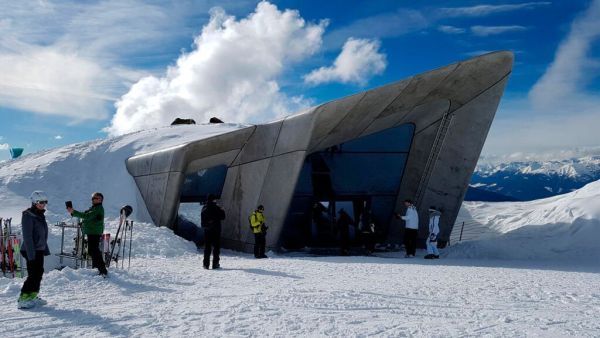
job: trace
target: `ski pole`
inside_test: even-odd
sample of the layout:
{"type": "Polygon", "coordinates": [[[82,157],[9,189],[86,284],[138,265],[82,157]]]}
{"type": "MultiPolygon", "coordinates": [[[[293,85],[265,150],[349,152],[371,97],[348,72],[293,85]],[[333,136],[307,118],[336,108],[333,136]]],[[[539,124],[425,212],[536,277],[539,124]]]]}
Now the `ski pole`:
{"type": "Polygon", "coordinates": [[[131,256],[132,240],[133,222],[134,221],[130,221],[130,234],[129,257],[128,270],[130,267],[131,256]]]}

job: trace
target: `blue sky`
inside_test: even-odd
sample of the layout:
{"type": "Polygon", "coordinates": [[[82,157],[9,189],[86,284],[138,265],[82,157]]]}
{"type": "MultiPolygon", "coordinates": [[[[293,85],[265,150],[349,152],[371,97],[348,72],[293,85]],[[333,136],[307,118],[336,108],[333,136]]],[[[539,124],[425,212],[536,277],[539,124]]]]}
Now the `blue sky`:
{"type": "Polygon", "coordinates": [[[441,66],[494,50],[512,50],[515,54],[514,70],[483,151],[484,156],[519,159],[538,154],[583,154],[600,146],[600,133],[596,132],[600,119],[600,1],[353,1],[351,7],[348,1],[147,1],[132,0],[108,1],[0,1],[0,160],[9,158],[7,146],[24,147],[27,152],[169,124],[175,116],[192,117],[201,122],[215,115],[232,122],[263,122],[327,101],[392,82],[441,66]]]}

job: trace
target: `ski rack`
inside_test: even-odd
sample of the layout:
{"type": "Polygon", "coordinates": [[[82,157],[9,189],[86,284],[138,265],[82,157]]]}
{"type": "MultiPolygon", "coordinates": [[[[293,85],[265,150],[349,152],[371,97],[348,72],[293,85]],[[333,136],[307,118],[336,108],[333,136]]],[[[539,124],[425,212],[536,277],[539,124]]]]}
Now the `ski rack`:
{"type": "Polygon", "coordinates": [[[20,252],[21,243],[22,241],[20,237],[12,233],[12,218],[0,218],[0,268],[4,277],[24,277],[23,259],[20,252]]]}
{"type": "Polygon", "coordinates": [[[81,230],[81,226],[79,223],[75,223],[57,222],[55,226],[61,227],[61,243],[60,252],[55,255],[59,257],[60,265],[60,269],[64,268],[63,259],[69,259],[74,261],[74,269],[77,269],[81,267],[85,267],[89,264],[89,260],[87,256],[87,253],[84,247],[84,237],[81,230]],[[70,253],[65,251],[65,229],[76,229],[76,236],[73,238],[74,242],[74,247],[70,253]]]}
{"type": "Polygon", "coordinates": [[[127,220],[127,218],[133,211],[132,206],[126,205],[121,208],[120,213],[119,225],[114,239],[110,241],[111,249],[109,259],[105,262],[107,267],[110,267],[111,262],[115,260],[115,267],[118,267],[119,263],[119,259],[121,259],[121,268],[124,268],[124,262],[126,255],[128,258],[128,269],[129,269],[131,261],[132,238],[133,224],[133,220],[127,220]],[[127,251],[127,240],[129,240],[129,247],[127,251]]]}

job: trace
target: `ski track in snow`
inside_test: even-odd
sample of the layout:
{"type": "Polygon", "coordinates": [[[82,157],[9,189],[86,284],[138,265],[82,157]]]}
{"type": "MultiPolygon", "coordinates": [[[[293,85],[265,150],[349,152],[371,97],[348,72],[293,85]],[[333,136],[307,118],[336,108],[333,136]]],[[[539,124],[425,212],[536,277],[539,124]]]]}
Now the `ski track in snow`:
{"type": "Polygon", "coordinates": [[[221,263],[223,270],[204,270],[201,266],[201,256],[192,244],[174,236],[169,230],[139,223],[134,232],[134,256],[129,270],[111,268],[109,280],[97,276],[95,270],[66,268],[45,273],[40,293],[50,304],[30,310],[18,310],[15,303],[23,280],[0,278],[0,305],[3,310],[0,322],[4,337],[59,336],[173,337],[178,336],[357,336],[361,337],[436,336],[598,336],[600,332],[600,268],[592,266],[576,269],[571,266],[535,265],[529,262],[463,260],[448,258],[432,261],[398,258],[399,253],[392,253],[385,257],[293,257],[280,255],[264,260],[255,260],[249,255],[225,250],[221,263]],[[159,249],[169,242],[170,250],[159,249]]]}

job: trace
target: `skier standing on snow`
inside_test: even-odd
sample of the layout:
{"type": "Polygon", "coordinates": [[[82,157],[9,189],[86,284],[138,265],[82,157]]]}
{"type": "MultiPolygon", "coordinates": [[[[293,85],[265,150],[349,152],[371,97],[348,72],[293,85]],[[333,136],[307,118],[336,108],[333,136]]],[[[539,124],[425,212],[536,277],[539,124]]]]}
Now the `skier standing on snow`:
{"type": "Polygon", "coordinates": [[[109,276],[99,248],[100,238],[104,230],[104,209],[102,205],[103,201],[103,195],[99,192],[94,192],[92,195],[92,206],[84,212],[80,212],[70,207],[66,209],[71,216],[80,218],[82,221],[82,234],[87,235],[88,243],[88,253],[92,258],[92,267],[97,268],[101,276],[105,277],[109,276]]]}
{"type": "Polygon", "coordinates": [[[259,259],[264,258],[269,258],[265,255],[266,237],[266,231],[268,228],[265,223],[264,209],[264,205],[259,205],[255,211],[250,215],[250,225],[255,238],[254,254],[255,258],[259,259]]]}
{"type": "Polygon", "coordinates": [[[220,269],[219,259],[220,261],[220,245],[221,225],[221,221],[225,219],[225,212],[216,202],[216,196],[210,194],[207,199],[206,203],[203,207],[201,213],[201,225],[205,232],[204,240],[205,241],[203,267],[209,269],[210,258],[212,249],[213,258],[212,269],[220,269]]]}
{"type": "Polygon", "coordinates": [[[18,308],[31,308],[37,305],[45,305],[46,301],[42,299],[38,296],[44,271],[44,256],[51,255],[47,244],[48,232],[48,225],[44,214],[48,199],[43,191],[34,191],[30,197],[32,203],[30,208],[26,209],[22,214],[22,222],[23,244],[21,248],[21,255],[26,259],[28,275],[22,287],[18,301],[18,308]]]}
{"type": "Polygon", "coordinates": [[[428,259],[439,259],[439,252],[437,248],[437,239],[439,232],[439,223],[441,212],[437,210],[433,205],[429,209],[429,235],[427,241],[427,248],[428,254],[423,258],[428,259]]]}
{"type": "Polygon", "coordinates": [[[405,243],[406,253],[405,257],[408,258],[415,257],[419,222],[418,214],[416,208],[411,199],[404,200],[404,204],[407,208],[405,215],[400,217],[406,222],[405,226],[404,239],[405,243]]]}

